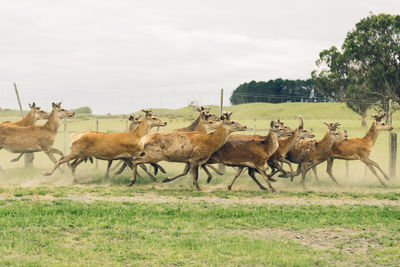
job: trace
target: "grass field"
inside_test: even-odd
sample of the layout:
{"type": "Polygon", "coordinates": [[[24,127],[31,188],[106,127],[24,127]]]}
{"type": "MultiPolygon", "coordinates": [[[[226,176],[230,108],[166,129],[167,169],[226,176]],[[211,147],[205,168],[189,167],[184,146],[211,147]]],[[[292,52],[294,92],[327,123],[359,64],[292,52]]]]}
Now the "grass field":
{"type": "MultiPolygon", "coordinates": [[[[293,184],[287,179],[279,179],[273,186],[281,192],[277,194],[261,191],[246,174],[239,178],[232,191],[226,189],[234,173],[233,168],[227,168],[224,176],[215,175],[210,184],[205,183],[205,174],[201,171],[200,178],[201,193],[194,190],[189,175],[173,182],[153,184],[145,175],[131,188],[127,187],[131,173],[126,171],[121,175],[108,179],[104,177],[105,163],[100,161],[97,169],[91,163],[83,164],[77,169],[78,183],[74,183],[68,171],[64,175],[59,171],[49,178],[41,175],[52,166],[50,160],[40,152],[35,155],[34,169],[23,169],[23,160],[16,163],[9,162],[15,155],[1,149],[0,164],[5,171],[0,173],[0,266],[41,266],[45,265],[68,266],[107,266],[136,265],[165,266],[218,266],[222,265],[273,266],[396,266],[400,265],[400,183],[398,178],[391,179],[385,189],[369,171],[364,174],[364,166],[359,162],[350,162],[350,171],[347,179],[343,161],[335,161],[334,171],[341,185],[334,187],[325,171],[325,164],[318,168],[321,180],[317,183],[310,174],[307,178],[308,189],[303,191],[297,178],[293,184]]],[[[321,103],[312,104],[298,103],[276,105],[258,103],[228,108],[234,111],[233,117],[249,127],[265,128],[270,119],[280,118],[291,127],[297,127],[296,114],[303,114],[306,128],[312,128],[319,139],[327,129],[321,121],[338,121],[342,123],[341,129],[347,129],[350,137],[363,136],[367,130],[360,128],[359,116],[349,111],[343,104],[321,103]]],[[[188,107],[178,110],[156,110],[168,123],[166,130],[187,126],[196,114],[188,107]]],[[[64,141],[73,132],[95,129],[95,118],[90,116],[68,120],[68,133],[65,137],[61,131],[57,137],[55,146],[63,151],[64,141]]],[[[388,133],[381,133],[374,148],[372,157],[387,171],[388,147],[388,133]]],[[[101,131],[124,131],[126,118],[102,116],[98,118],[101,131]]],[[[158,175],[160,179],[183,171],[183,164],[161,163],[169,173],[158,175]]],[[[0,120],[18,120],[14,113],[0,111],[0,120]]],[[[394,122],[395,132],[399,127],[399,116],[395,114],[394,122]]]]}

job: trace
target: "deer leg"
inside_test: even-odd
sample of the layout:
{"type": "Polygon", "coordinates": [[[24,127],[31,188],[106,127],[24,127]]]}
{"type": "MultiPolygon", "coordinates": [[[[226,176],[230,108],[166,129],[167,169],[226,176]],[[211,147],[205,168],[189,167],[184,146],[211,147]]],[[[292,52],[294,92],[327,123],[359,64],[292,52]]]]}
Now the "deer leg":
{"type": "Polygon", "coordinates": [[[25,153],[21,153],[19,156],[11,160],[11,162],[17,162],[24,154],[25,153]]]}
{"type": "Polygon", "coordinates": [[[376,171],[371,164],[362,160],[370,170],[377,178],[382,185],[385,186],[387,185],[383,182],[383,181],[378,175],[376,171]]]}
{"type": "Polygon", "coordinates": [[[265,169],[259,168],[257,168],[258,171],[262,176],[267,183],[269,188],[270,188],[271,192],[277,192],[272,185],[269,180],[269,178],[267,174],[266,173],[265,169]]]}
{"type": "Polygon", "coordinates": [[[131,186],[136,182],[137,168],[138,163],[134,162],[133,161],[132,173],[132,177],[131,181],[128,186],[131,186]]]}
{"type": "Polygon", "coordinates": [[[172,181],[180,177],[185,175],[189,172],[190,168],[190,164],[188,163],[186,163],[185,168],[183,172],[184,173],[182,173],[170,178],[166,178],[162,181],[163,183],[172,181]]]}
{"type": "Polygon", "coordinates": [[[333,165],[333,163],[334,159],[331,157],[327,159],[327,172],[330,177],[335,184],[338,185],[339,185],[339,184],[333,175],[332,169],[333,165]]]}
{"type": "MultiPolygon", "coordinates": [[[[151,167],[152,165],[154,169],[155,168],[156,171],[156,168],[161,171],[161,172],[165,174],[166,172],[164,168],[160,165],[156,163],[150,163],[151,167]]],[[[155,175],[157,174],[155,170],[154,176],[155,175]]]]}
{"type": "Polygon", "coordinates": [[[71,173],[74,178],[74,181],[77,182],[76,175],[76,170],[77,166],[81,164],[83,162],[87,160],[84,158],[78,158],[80,159],[76,159],[72,165],[71,163],[71,173]]]}
{"type": "Polygon", "coordinates": [[[299,165],[302,177],[301,182],[301,184],[304,190],[306,190],[305,182],[305,178],[307,173],[309,169],[308,167],[307,169],[307,161],[306,163],[302,163],[299,165]]]}
{"type": "Polygon", "coordinates": [[[120,166],[123,162],[123,160],[119,160],[117,164],[112,167],[110,167],[110,171],[113,171],[120,167],[120,166]]]}
{"type": "Polygon", "coordinates": [[[207,165],[208,168],[210,168],[219,175],[224,175],[224,173],[219,170],[217,170],[219,169],[211,165],[207,165]]]}
{"type": "Polygon", "coordinates": [[[110,167],[111,167],[113,160],[108,160],[107,165],[106,174],[105,175],[108,179],[109,175],[110,167]]]}
{"type": "Polygon", "coordinates": [[[317,173],[316,165],[315,165],[311,167],[315,178],[317,182],[318,181],[319,183],[319,179],[317,173]]]}
{"type": "Polygon", "coordinates": [[[143,163],[139,164],[138,164],[148,175],[153,181],[153,182],[157,182],[158,181],[147,169],[143,163]]]}
{"type": "Polygon", "coordinates": [[[385,179],[389,180],[389,178],[387,174],[380,168],[379,164],[368,157],[364,159],[364,163],[366,161],[370,164],[375,167],[381,172],[385,179]]]}
{"type": "MultiPolygon", "coordinates": [[[[262,190],[266,190],[268,189],[264,187],[258,180],[255,176],[255,169],[253,168],[248,168],[248,173],[249,175],[253,180],[259,187],[262,190]]],[[[268,174],[267,176],[269,177],[268,174]]]]}
{"type": "Polygon", "coordinates": [[[127,165],[124,161],[120,161],[124,163],[122,165],[117,172],[115,174],[117,175],[122,173],[123,171],[127,166],[127,165]]]}
{"type": "MultiPolygon", "coordinates": [[[[200,168],[196,165],[197,166],[190,166],[190,171],[193,178],[193,182],[196,190],[199,191],[201,190],[198,184],[198,168],[200,168]]],[[[191,163],[190,165],[192,165],[191,163]]]]}
{"type": "MultiPolygon", "coordinates": [[[[289,160],[285,159],[281,159],[281,162],[285,163],[289,166],[290,172],[290,176],[292,182],[294,178],[294,174],[291,162],[289,160]]],[[[287,172],[282,169],[284,168],[281,168],[281,171],[285,172],[287,172]]]]}
{"type": "Polygon", "coordinates": [[[201,166],[201,167],[205,172],[207,176],[207,183],[211,183],[210,182],[212,178],[212,175],[211,174],[207,168],[205,164],[204,164],[202,165],[201,166]]]}
{"type": "Polygon", "coordinates": [[[243,166],[239,166],[237,169],[237,170],[232,181],[228,187],[228,190],[232,190],[231,189],[235,181],[240,175],[243,172],[244,168],[243,166]]]}
{"type": "Polygon", "coordinates": [[[48,156],[55,164],[55,165],[52,170],[44,174],[46,176],[48,176],[52,174],[60,165],[64,163],[72,160],[76,158],[76,156],[72,155],[71,154],[67,156],[62,158],[57,162],[57,161],[53,155],[50,152],[46,151],[45,152],[48,156]]]}

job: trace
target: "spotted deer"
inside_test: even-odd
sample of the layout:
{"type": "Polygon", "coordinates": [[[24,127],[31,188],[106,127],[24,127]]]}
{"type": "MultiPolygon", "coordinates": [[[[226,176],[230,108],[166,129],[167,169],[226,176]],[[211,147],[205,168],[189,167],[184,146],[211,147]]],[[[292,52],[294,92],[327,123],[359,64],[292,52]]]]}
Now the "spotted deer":
{"type": "MultiPolygon", "coordinates": [[[[196,189],[200,190],[198,183],[198,168],[207,161],[214,152],[224,145],[230,133],[237,131],[243,131],[247,128],[230,119],[232,112],[220,116],[221,121],[215,131],[211,133],[191,132],[162,132],[150,133],[142,138],[139,144],[142,150],[139,158],[135,159],[134,164],[132,180],[130,185],[134,185],[136,178],[136,165],[139,163],[156,163],[162,161],[189,163],[189,169],[193,179],[193,183],[196,189]]],[[[167,178],[162,182],[168,182],[173,179],[167,178]]]]}

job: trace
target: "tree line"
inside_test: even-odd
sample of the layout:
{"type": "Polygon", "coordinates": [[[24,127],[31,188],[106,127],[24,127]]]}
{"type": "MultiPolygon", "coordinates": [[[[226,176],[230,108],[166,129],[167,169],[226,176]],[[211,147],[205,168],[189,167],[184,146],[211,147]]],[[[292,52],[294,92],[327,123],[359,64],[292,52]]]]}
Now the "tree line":
{"type": "Polygon", "coordinates": [[[255,102],[268,102],[272,103],[289,102],[317,102],[336,101],[345,102],[348,107],[360,115],[362,119],[362,126],[366,125],[366,115],[369,108],[375,106],[387,112],[389,99],[398,103],[400,99],[400,16],[387,14],[371,14],[355,25],[354,29],[350,30],[347,34],[341,48],[333,46],[320,52],[319,57],[316,61],[317,68],[312,71],[310,79],[306,80],[287,80],[279,79],[275,80],[245,83],[235,89],[230,99],[232,104],[255,102]],[[273,99],[272,95],[278,96],[273,99]],[[261,95],[255,98],[254,95],[261,95]]]}

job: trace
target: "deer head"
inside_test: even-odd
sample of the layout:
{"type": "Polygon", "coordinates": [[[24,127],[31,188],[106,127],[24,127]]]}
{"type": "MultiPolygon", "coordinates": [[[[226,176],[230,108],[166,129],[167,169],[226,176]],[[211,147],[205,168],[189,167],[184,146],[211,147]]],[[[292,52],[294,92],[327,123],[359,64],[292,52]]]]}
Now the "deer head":
{"type": "Polygon", "coordinates": [[[375,128],[376,130],[389,131],[393,130],[393,127],[389,125],[384,122],[380,121],[388,114],[384,113],[377,113],[379,114],[371,115],[374,119],[375,128]]]}
{"type": "Polygon", "coordinates": [[[234,132],[237,131],[244,131],[248,128],[245,126],[244,126],[237,122],[232,120],[231,119],[232,112],[224,112],[222,116],[220,118],[222,125],[228,133],[234,132]]]}
{"type": "Polygon", "coordinates": [[[152,111],[152,109],[148,110],[141,109],[143,110],[141,111],[145,113],[145,115],[143,119],[147,122],[148,127],[152,128],[156,126],[160,126],[163,127],[167,125],[167,122],[163,121],[162,120],[158,118],[153,116],[152,111]]]}
{"type": "Polygon", "coordinates": [[[314,138],[315,136],[312,132],[306,129],[304,129],[304,124],[303,119],[301,115],[298,115],[297,119],[298,118],[300,122],[298,128],[299,135],[297,136],[301,139],[308,138],[314,138]]]}
{"type": "Polygon", "coordinates": [[[73,117],[75,113],[71,111],[63,109],[61,106],[62,101],[58,103],[52,103],[52,111],[57,113],[60,118],[73,117]]]}
{"type": "Polygon", "coordinates": [[[328,126],[329,134],[330,138],[335,142],[347,141],[347,133],[346,135],[338,131],[337,132],[337,127],[340,126],[340,123],[328,123],[324,122],[324,124],[328,126]]]}
{"type": "Polygon", "coordinates": [[[285,126],[283,122],[281,122],[278,118],[278,121],[271,121],[270,126],[270,132],[277,134],[278,138],[282,137],[291,136],[292,136],[293,132],[292,131],[289,127],[285,126]]]}
{"type": "Polygon", "coordinates": [[[41,110],[40,106],[39,108],[33,101],[32,106],[30,103],[29,106],[33,113],[34,119],[37,120],[44,119],[48,119],[49,117],[49,113],[45,111],[41,110]]]}
{"type": "Polygon", "coordinates": [[[129,121],[131,121],[129,127],[129,131],[131,131],[137,128],[137,127],[140,123],[141,122],[143,117],[140,115],[132,116],[131,114],[129,117],[129,121]]]}
{"type": "Polygon", "coordinates": [[[200,118],[205,127],[207,132],[211,132],[215,130],[219,125],[221,120],[220,119],[217,115],[210,113],[209,114],[209,109],[205,109],[200,112],[200,118]]]}

